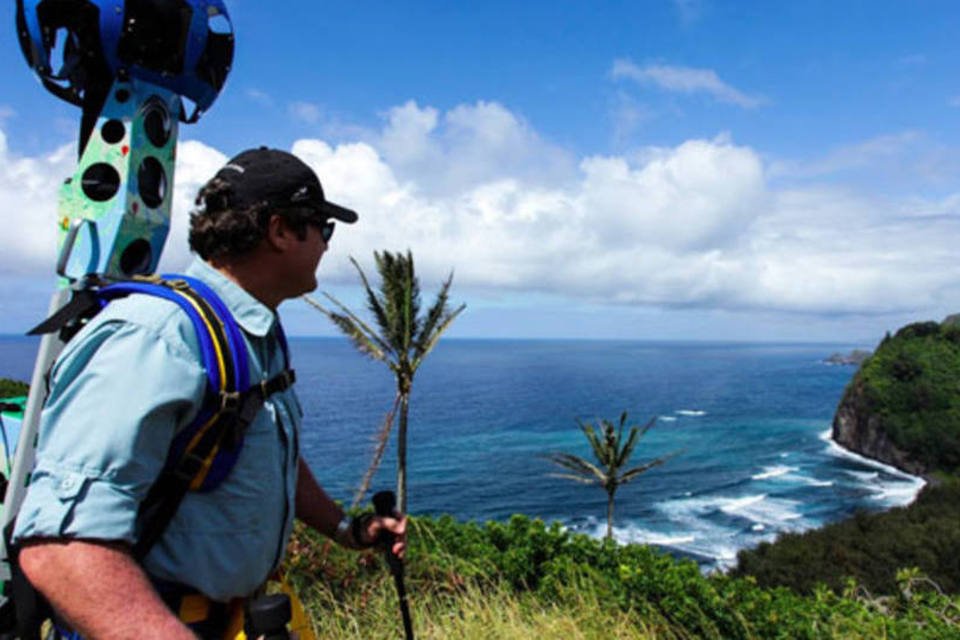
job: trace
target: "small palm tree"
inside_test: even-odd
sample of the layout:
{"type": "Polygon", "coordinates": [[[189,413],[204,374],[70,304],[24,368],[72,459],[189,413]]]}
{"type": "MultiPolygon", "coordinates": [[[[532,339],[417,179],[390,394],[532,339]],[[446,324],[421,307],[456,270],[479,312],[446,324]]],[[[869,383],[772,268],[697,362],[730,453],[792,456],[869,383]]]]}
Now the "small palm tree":
{"type": "Polygon", "coordinates": [[[656,418],[652,418],[644,427],[632,425],[624,442],[623,434],[627,420],[627,412],[623,411],[620,417],[618,426],[602,418],[598,425],[583,422],[578,419],[577,423],[587,439],[599,466],[594,464],[576,455],[559,452],[549,454],[546,458],[573,473],[551,474],[552,476],[569,479],[587,484],[596,484],[604,488],[608,495],[607,512],[607,539],[612,538],[612,533],[614,510],[614,497],[617,489],[651,468],[661,465],[680,452],[675,452],[627,470],[622,470],[627,464],[639,439],[654,425],[656,418]]]}
{"type": "Polygon", "coordinates": [[[365,475],[354,501],[355,506],[369,488],[369,484],[382,456],[395,416],[399,413],[399,426],[397,436],[397,485],[398,507],[401,512],[407,511],[407,487],[406,446],[410,394],[415,373],[451,323],[465,309],[464,303],[452,311],[447,303],[453,273],[443,282],[434,302],[425,315],[420,315],[420,291],[410,250],[405,253],[374,252],[376,268],[381,280],[378,291],[372,288],[365,274],[355,259],[351,258],[365,289],[368,309],[373,315],[375,328],[364,321],[334,297],[324,291],[324,296],[338,308],[333,312],[306,295],[306,301],[329,317],[361,353],[388,365],[396,378],[397,392],[392,408],[386,415],[372,463],[365,475]]]}

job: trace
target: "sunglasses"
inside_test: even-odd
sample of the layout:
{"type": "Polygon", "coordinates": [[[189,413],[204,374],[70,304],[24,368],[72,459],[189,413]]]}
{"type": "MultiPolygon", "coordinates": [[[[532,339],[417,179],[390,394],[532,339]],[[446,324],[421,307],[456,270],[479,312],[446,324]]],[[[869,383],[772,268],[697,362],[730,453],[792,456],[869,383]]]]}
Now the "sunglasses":
{"type": "Polygon", "coordinates": [[[321,223],[310,223],[319,230],[325,243],[328,243],[332,237],[335,227],[334,221],[330,220],[326,220],[321,223]]]}

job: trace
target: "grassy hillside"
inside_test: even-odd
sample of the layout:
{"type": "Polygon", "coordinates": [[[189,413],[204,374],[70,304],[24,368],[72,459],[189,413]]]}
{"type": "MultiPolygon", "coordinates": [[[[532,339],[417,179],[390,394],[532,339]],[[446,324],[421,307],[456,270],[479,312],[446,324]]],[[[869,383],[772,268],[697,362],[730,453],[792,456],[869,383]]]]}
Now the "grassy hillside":
{"type": "MultiPolygon", "coordinates": [[[[897,595],[879,598],[850,582],[839,595],[823,587],[806,596],[785,588],[762,588],[753,579],[719,575],[703,577],[694,562],[677,560],[644,546],[615,544],[569,533],[523,516],[515,516],[507,523],[461,524],[448,517],[414,519],[407,564],[408,584],[418,638],[707,638],[728,640],[755,638],[882,638],[924,639],[960,637],[960,599],[944,595],[917,574],[903,573],[897,595]]],[[[381,560],[372,554],[357,555],[328,544],[298,528],[288,564],[291,576],[302,592],[322,638],[402,637],[392,582],[381,560]]]]}

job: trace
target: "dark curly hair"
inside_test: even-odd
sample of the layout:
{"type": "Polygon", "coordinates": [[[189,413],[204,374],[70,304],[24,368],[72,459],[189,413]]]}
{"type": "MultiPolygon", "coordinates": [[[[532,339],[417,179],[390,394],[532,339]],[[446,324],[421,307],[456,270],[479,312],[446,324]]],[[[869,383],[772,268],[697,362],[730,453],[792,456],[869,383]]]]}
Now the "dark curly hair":
{"type": "Polygon", "coordinates": [[[252,251],[264,237],[271,214],[281,215],[287,224],[301,240],[305,238],[307,225],[318,220],[316,212],[307,208],[279,208],[264,201],[241,209],[236,209],[230,206],[231,187],[227,182],[218,178],[213,178],[201,188],[195,200],[196,207],[190,214],[189,244],[191,249],[205,260],[226,257],[237,257],[252,251]]]}

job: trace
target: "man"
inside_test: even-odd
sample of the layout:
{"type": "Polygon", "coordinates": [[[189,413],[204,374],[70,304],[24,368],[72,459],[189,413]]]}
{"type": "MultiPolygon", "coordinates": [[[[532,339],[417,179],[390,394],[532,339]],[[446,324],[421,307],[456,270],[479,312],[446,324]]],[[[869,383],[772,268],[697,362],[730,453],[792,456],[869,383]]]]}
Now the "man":
{"type": "MultiPolygon", "coordinates": [[[[384,530],[395,536],[394,552],[404,552],[406,518],[370,517],[353,524],[321,488],[297,450],[301,407],[292,388],[270,396],[247,429],[238,460],[224,481],[209,493],[188,492],[162,536],[139,565],[130,553],[137,538],[137,509],[162,469],[174,435],[192,420],[203,401],[207,381],[195,333],[187,314],[171,301],[139,294],[109,304],[67,345],[52,371],[50,394],[43,413],[35,468],[14,535],[21,544],[20,563],[25,574],[69,624],[87,638],[194,638],[193,632],[170,611],[184,594],[199,594],[221,609],[253,594],[282,560],[294,516],[348,548],[370,546],[384,530]]],[[[355,223],[357,213],[327,201],[315,173],[292,154],[260,147],[237,155],[201,189],[191,221],[190,245],[198,257],[185,273],[208,284],[223,300],[242,330],[249,350],[250,381],[268,380],[287,367],[276,311],[280,303],[316,288],[316,270],[333,233],[335,221],[355,223]]],[[[221,633],[209,620],[203,635],[221,633]]]]}

